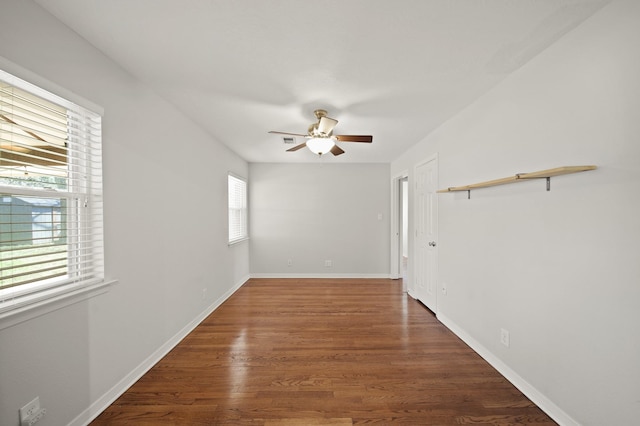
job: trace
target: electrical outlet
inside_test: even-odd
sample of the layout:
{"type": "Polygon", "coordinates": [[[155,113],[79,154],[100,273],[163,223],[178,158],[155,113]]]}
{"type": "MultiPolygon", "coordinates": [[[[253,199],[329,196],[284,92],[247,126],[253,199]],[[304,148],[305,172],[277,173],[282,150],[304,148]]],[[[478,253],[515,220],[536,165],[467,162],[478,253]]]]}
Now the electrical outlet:
{"type": "Polygon", "coordinates": [[[32,426],[36,423],[43,418],[46,413],[46,409],[41,408],[40,405],[39,396],[24,406],[19,410],[20,418],[20,426],[32,426]]]}
{"type": "Polygon", "coordinates": [[[202,300],[206,300],[206,296],[207,290],[208,289],[204,288],[202,290],[202,300]]]}
{"type": "Polygon", "coordinates": [[[510,343],[510,336],[508,331],[504,329],[501,329],[500,337],[500,341],[504,346],[509,347],[510,343]]]}
{"type": "Polygon", "coordinates": [[[40,408],[40,404],[39,397],[37,397],[24,406],[19,410],[21,419],[24,419],[28,417],[32,417],[40,408]]]}
{"type": "Polygon", "coordinates": [[[332,267],[332,260],[325,260],[325,267],[332,267]]]}
{"type": "Polygon", "coordinates": [[[290,266],[288,267],[292,266],[292,259],[288,259],[287,262],[287,266],[290,266]]]}

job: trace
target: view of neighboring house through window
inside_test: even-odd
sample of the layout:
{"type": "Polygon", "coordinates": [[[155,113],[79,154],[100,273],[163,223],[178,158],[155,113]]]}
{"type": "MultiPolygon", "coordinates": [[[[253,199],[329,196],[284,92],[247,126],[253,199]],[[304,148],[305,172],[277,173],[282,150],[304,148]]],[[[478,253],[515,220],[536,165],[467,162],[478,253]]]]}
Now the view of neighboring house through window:
{"type": "Polygon", "coordinates": [[[229,244],[241,241],[248,238],[247,214],[247,182],[242,178],[229,174],[228,177],[228,212],[229,222],[228,226],[229,230],[229,244]]]}
{"type": "Polygon", "coordinates": [[[101,116],[21,80],[0,70],[0,313],[15,307],[18,297],[70,285],[81,286],[103,279],[102,183],[101,168],[101,116]]]}

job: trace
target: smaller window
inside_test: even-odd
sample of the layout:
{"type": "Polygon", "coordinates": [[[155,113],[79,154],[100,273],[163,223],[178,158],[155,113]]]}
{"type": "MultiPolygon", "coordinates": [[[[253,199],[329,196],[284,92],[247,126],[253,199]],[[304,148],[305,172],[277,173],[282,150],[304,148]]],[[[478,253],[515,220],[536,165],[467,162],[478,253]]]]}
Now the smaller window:
{"type": "Polygon", "coordinates": [[[228,216],[229,230],[228,243],[232,244],[243,240],[248,239],[247,212],[247,180],[230,174],[228,176],[228,216]]]}

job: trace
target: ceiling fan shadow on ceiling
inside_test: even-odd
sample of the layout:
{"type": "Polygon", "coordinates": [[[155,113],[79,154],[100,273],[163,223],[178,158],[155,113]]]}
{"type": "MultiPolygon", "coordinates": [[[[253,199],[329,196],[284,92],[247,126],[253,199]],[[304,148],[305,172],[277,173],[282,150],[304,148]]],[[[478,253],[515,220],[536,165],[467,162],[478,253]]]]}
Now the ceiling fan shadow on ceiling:
{"type": "Polygon", "coordinates": [[[327,110],[318,109],[313,112],[319,121],[309,126],[307,134],[302,134],[274,131],[270,131],[271,134],[276,134],[305,137],[308,141],[288,149],[287,152],[291,152],[296,151],[306,146],[315,154],[321,156],[326,153],[330,152],[335,156],[343,154],[345,151],[336,144],[336,142],[349,142],[372,143],[373,137],[369,135],[334,135],[333,131],[338,122],[337,120],[327,117],[327,110]]]}

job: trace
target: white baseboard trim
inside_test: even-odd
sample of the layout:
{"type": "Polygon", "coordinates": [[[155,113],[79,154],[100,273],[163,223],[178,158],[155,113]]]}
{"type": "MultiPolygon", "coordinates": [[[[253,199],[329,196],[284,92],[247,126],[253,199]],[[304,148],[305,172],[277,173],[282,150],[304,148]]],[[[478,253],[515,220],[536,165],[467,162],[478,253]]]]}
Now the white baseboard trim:
{"type": "Polygon", "coordinates": [[[243,278],[224,294],[210,305],[194,319],[155,351],[107,392],[71,421],[68,426],[83,426],[87,425],[91,422],[146,373],[170,351],[177,345],[206,318],[243,285],[251,278],[247,276],[243,278]]]}
{"type": "Polygon", "coordinates": [[[309,278],[332,279],[391,279],[389,274],[369,274],[347,273],[323,273],[325,274],[317,273],[252,273],[250,278],[297,278],[304,279],[309,278]]]}
{"type": "Polygon", "coordinates": [[[577,422],[565,412],[503,362],[491,352],[477,341],[451,320],[442,314],[437,315],[438,320],[455,334],[492,366],[527,397],[555,421],[561,425],[566,426],[580,426],[577,422]]]}

